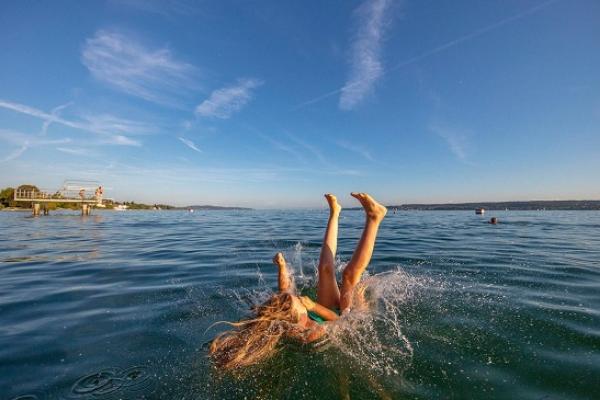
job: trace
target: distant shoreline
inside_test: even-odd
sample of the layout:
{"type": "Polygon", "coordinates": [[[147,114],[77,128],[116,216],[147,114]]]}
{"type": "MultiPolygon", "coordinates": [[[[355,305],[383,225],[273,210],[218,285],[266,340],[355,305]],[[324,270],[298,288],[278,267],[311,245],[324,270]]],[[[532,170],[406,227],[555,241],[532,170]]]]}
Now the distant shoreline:
{"type": "Polygon", "coordinates": [[[389,205],[387,209],[410,210],[452,211],[465,210],[474,210],[477,208],[483,208],[487,210],[520,210],[524,211],[529,210],[600,210],[600,200],[541,200],[537,201],[516,201],[494,202],[480,202],[458,203],[432,204],[415,204],[389,205]]]}
{"type": "MultiPolygon", "coordinates": [[[[538,201],[523,201],[489,202],[449,203],[431,204],[415,204],[385,205],[389,210],[414,211],[473,211],[477,208],[483,208],[489,211],[531,211],[554,210],[572,211],[600,210],[600,200],[542,200],[538,201]]],[[[147,208],[136,208],[126,209],[126,211],[186,211],[190,210],[199,211],[253,211],[253,208],[206,205],[194,205],[194,206],[159,208],[155,209],[150,206],[147,208]]],[[[32,208],[5,207],[0,209],[0,212],[22,212],[31,211],[32,208]]],[[[96,210],[113,211],[124,211],[111,208],[95,208],[96,210]]],[[[362,207],[347,207],[346,210],[362,210],[362,207]]],[[[61,210],[66,210],[75,211],[75,209],[69,208],[57,208],[56,211],[61,210]]]]}
{"type": "Polygon", "coordinates": [[[180,210],[185,209],[190,210],[188,209],[199,210],[253,210],[252,208],[240,207],[217,206],[209,205],[192,205],[194,206],[179,207],[175,207],[175,209],[179,209],[180,210]]]}
{"type": "MultiPolygon", "coordinates": [[[[244,211],[250,211],[255,209],[243,207],[210,206],[191,206],[189,207],[181,207],[159,208],[134,208],[120,209],[112,208],[94,207],[94,210],[122,212],[123,211],[186,211],[190,210],[199,211],[237,211],[235,210],[244,211]]],[[[31,212],[32,208],[10,207],[0,208],[0,212],[31,212]]],[[[59,208],[54,209],[51,211],[79,211],[78,209],[70,208],[59,208]]]]}

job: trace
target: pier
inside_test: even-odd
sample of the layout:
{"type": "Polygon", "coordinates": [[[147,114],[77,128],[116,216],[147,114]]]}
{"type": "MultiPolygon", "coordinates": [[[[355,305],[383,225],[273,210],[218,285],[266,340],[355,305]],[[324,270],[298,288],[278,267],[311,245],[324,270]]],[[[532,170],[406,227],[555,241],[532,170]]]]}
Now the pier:
{"type": "Polygon", "coordinates": [[[14,201],[19,202],[28,202],[32,204],[32,210],[33,216],[49,215],[48,203],[73,203],[80,204],[81,208],[81,215],[84,216],[90,215],[93,207],[104,207],[103,202],[103,187],[99,182],[93,181],[79,181],[69,180],[64,182],[61,188],[55,192],[50,191],[38,190],[36,188],[26,189],[17,189],[14,193],[14,201]]]}

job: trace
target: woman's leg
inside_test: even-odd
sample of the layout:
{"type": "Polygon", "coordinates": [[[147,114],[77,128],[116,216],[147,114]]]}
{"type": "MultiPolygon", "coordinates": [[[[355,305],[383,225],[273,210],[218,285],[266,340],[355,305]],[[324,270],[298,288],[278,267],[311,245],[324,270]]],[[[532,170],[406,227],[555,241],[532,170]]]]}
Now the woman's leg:
{"type": "Polygon", "coordinates": [[[285,259],[282,253],[278,251],[273,259],[273,263],[278,266],[278,285],[280,293],[285,292],[290,290],[292,286],[291,278],[290,278],[285,259]]]}
{"type": "Polygon", "coordinates": [[[352,297],[354,288],[359,281],[362,274],[370,262],[379,226],[385,216],[387,209],[382,205],[378,203],[369,195],[365,193],[352,193],[351,195],[359,200],[365,211],[366,217],[366,223],[360,240],[349,263],[348,263],[343,272],[340,305],[340,309],[343,311],[352,306],[352,297]]]}
{"type": "Polygon", "coordinates": [[[335,257],[337,248],[338,226],[339,215],[342,209],[334,195],[326,193],[325,197],[328,203],[330,209],[330,213],[321,251],[318,269],[317,302],[322,305],[330,309],[339,308],[340,302],[340,292],[337,283],[335,273],[335,257]]]}

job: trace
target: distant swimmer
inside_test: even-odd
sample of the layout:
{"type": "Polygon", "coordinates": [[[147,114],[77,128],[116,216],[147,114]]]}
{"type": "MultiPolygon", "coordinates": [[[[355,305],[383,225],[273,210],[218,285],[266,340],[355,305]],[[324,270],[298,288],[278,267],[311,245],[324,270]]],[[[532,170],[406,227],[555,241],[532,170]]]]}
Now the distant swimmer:
{"type": "Polygon", "coordinates": [[[490,224],[497,224],[498,222],[497,218],[496,217],[492,217],[489,221],[490,224]]]}
{"type": "Polygon", "coordinates": [[[260,305],[253,308],[253,316],[235,323],[229,323],[233,328],[217,336],[210,345],[210,356],[217,367],[226,370],[230,370],[255,364],[277,353],[280,341],[285,338],[295,339],[303,343],[308,343],[316,341],[329,333],[329,322],[337,320],[353,310],[359,311],[368,309],[364,294],[366,288],[358,284],[371,259],[379,226],[388,210],[366,193],[351,193],[361,204],[365,212],[366,220],[362,236],[350,260],[342,272],[342,281],[339,287],[336,278],[335,264],[337,244],[339,215],[342,208],[333,194],[325,194],[330,212],[318,266],[318,277],[316,301],[304,296],[296,294],[282,253],[277,253],[273,259],[278,269],[278,286],[279,292],[260,305]]]}

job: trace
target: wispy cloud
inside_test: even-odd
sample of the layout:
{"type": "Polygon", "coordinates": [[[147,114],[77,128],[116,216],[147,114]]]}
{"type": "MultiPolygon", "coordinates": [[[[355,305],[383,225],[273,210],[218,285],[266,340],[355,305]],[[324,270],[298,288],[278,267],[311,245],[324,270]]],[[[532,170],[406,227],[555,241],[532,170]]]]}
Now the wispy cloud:
{"type": "Polygon", "coordinates": [[[445,141],[450,151],[462,162],[469,164],[471,164],[467,159],[469,148],[470,150],[471,145],[468,139],[468,134],[466,131],[440,124],[431,124],[429,127],[431,131],[435,133],[445,141]]]}
{"type": "Polygon", "coordinates": [[[144,122],[132,120],[115,116],[110,114],[99,114],[85,114],[81,116],[82,119],[90,130],[95,132],[114,133],[120,133],[134,135],[152,133],[156,131],[156,128],[144,122]]]}
{"type": "Polygon", "coordinates": [[[70,138],[58,139],[54,140],[40,139],[39,136],[28,135],[21,132],[10,130],[0,129],[0,140],[10,144],[18,146],[18,148],[16,149],[1,160],[3,162],[10,161],[16,159],[26,152],[29,148],[39,146],[52,145],[70,143],[71,139],[70,138]]]}
{"type": "Polygon", "coordinates": [[[341,168],[330,161],[319,147],[312,143],[308,143],[297,136],[287,133],[284,135],[288,140],[284,142],[273,138],[259,132],[260,137],[271,144],[275,149],[288,153],[298,160],[303,166],[299,168],[291,168],[287,170],[290,172],[302,172],[308,175],[322,174],[331,175],[343,175],[358,176],[363,174],[360,171],[341,168]]]}
{"type": "Polygon", "coordinates": [[[96,178],[101,175],[105,181],[119,181],[127,183],[132,179],[151,178],[153,182],[190,183],[208,182],[219,183],[239,183],[277,181],[285,179],[284,170],[274,167],[221,168],[198,168],[194,166],[183,166],[179,164],[135,165],[119,162],[112,162],[105,168],[100,169],[93,165],[83,167],[75,163],[64,163],[56,166],[56,171],[59,176],[67,175],[72,168],[80,168],[79,175],[83,178],[96,178]]]}
{"type": "Polygon", "coordinates": [[[105,115],[93,116],[85,116],[83,121],[74,121],[63,118],[55,114],[51,114],[26,105],[2,100],[0,98],[0,107],[41,119],[47,122],[55,123],[72,128],[98,134],[103,135],[106,143],[125,145],[132,145],[139,146],[140,142],[115,133],[124,133],[128,134],[139,133],[152,130],[151,126],[141,123],[105,115]]]}
{"type": "Polygon", "coordinates": [[[192,65],[176,59],[168,48],[159,48],[151,49],[146,47],[132,38],[115,31],[100,30],[91,38],[87,39],[81,57],[83,63],[95,78],[124,93],[163,105],[178,106],[178,99],[192,87],[197,86],[194,77],[196,70],[192,65]]]}
{"type": "Polygon", "coordinates": [[[415,63],[421,60],[446,50],[462,43],[473,39],[495,30],[503,26],[533,14],[560,0],[549,0],[518,13],[476,30],[464,35],[451,40],[411,58],[405,60],[393,66],[389,71],[399,69],[415,63]]]}
{"type": "MultiPolygon", "coordinates": [[[[213,167],[198,168],[194,166],[181,166],[180,164],[134,165],[118,162],[112,162],[107,168],[99,169],[93,165],[82,168],[80,172],[82,178],[102,176],[104,180],[108,180],[130,182],[130,178],[140,179],[142,177],[151,177],[154,182],[187,183],[200,182],[227,183],[235,184],[252,182],[253,183],[286,181],[293,180],[305,180],[307,175],[316,176],[330,175],[337,176],[356,176],[361,174],[354,170],[329,170],[321,168],[288,168],[277,165],[273,165],[254,167],[225,168],[213,167]]],[[[56,166],[58,176],[68,175],[68,171],[79,165],[66,163],[56,166]]]]}
{"type": "Polygon", "coordinates": [[[294,135],[288,133],[287,136],[295,143],[299,145],[310,153],[316,159],[323,165],[329,167],[333,167],[329,160],[325,157],[320,149],[316,146],[301,139],[294,135]]]}
{"type": "Polygon", "coordinates": [[[7,162],[16,159],[22,155],[28,148],[29,147],[27,144],[23,144],[22,146],[16,149],[7,156],[1,160],[3,161],[1,162],[7,162]]]}
{"type": "MultiPolygon", "coordinates": [[[[71,105],[72,103],[73,102],[69,102],[67,103],[56,107],[51,111],[51,115],[56,116],[58,116],[63,109],[71,105]]],[[[50,125],[53,121],[50,119],[46,119],[48,120],[45,120],[42,126],[42,131],[41,129],[40,135],[45,136],[50,125]]]]}
{"type": "Polygon", "coordinates": [[[259,136],[264,140],[270,143],[276,150],[282,151],[291,155],[295,158],[302,163],[306,163],[306,160],[295,147],[284,143],[264,134],[260,133],[259,132],[259,136]]]}
{"type": "MultiPolygon", "coordinates": [[[[490,24],[425,51],[415,56],[409,58],[394,65],[386,70],[389,72],[406,67],[434,55],[449,49],[455,46],[476,38],[516,21],[534,14],[539,11],[555,3],[560,0],[548,0],[525,10],[490,24]]],[[[294,109],[299,109],[318,102],[330,97],[344,92],[348,85],[348,83],[341,88],[335,89],[298,104],[294,109]]],[[[362,85],[361,81],[356,81],[356,86],[362,85]]],[[[382,68],[381,75],[384,72],[382,68]]],[[[368,79],[369,75],[365,75],[368,79]]],[[[340,107],[341,105],[341,97],[340,99],[340,107]]]]}
{"type": "Polygon", "coordinates": [[[346,142],[346,141],[339,140],[335,142],[338,146],[344,149],[355,153],[359,155],[369,161],[374,161],[374,159],[370,152],[370,151],[363,147],[355,144],[346,142]]]}
{"type": "Polygon", "coordinates": [[[62,147],[56,147],[56,151],[57,150],[61,152],[73,155],[82,156],[90,156],[91,154],[89,150],[87,149],[82,148],[62,147]]]}
{"type": "Polygon", "coordinates": [[[213,91],[208,99],[202,102],[196,109],[197,114],[204,117],[211,117],[223,119],[228,119],[236,112],[240,111],[253,97],[253,90],[262,85],[262,81],[255,79],[239,79],[236,84],[213,91]]]}
{"type": "Polygon", "coordinates": [[[177,138],[188,147],[193,150],[200,153],[203,152],[190,140],[182,137],[177,138]]]}
{"type": "Polygon", "coordinates": [[[0,127],[0,140],[6,142],[17,145],[21,145],[26,144],[29,146],[36,146],[51,145],[69,143],[72,141],[70,138],[54,139],[53,140],[47,139],[43,139],[38,136],[30,135],[18,131],[2,129],[0,127]]]}
{"type": "Polygon", "coordinates": [[[372,90],[374,85],[382,76],[384,71],[380,60],[382,43],[385,29],[388,24],[386,16],[391,0],[368,0],[356,10],[359,22],[358,32],[352,44],[352,54],[350,75],[345,85],[341,90],[339,106],[342,110],[351,110],[365,98],[372,90]]]}
{"type": "MultiPolygon", "coordinates": [[[[46,112],[22,104],[6,101],[0,99],[0,107],[35,117],[52,122],[57,122],[62,123],[62,119],[56,115],[46,113],[46,112]]],[[[64,125],[75,127],[68,123],[64,123],[64,125]]]]}
{"type": "Polygon", "coordinates": [[[119,145],[130,146],[134,146],[139,147],[143,144],[139,141],[126,136],[120,135],[112,135],[108,137],[107,137],[100,142],[103,144],[119,145]]]}

